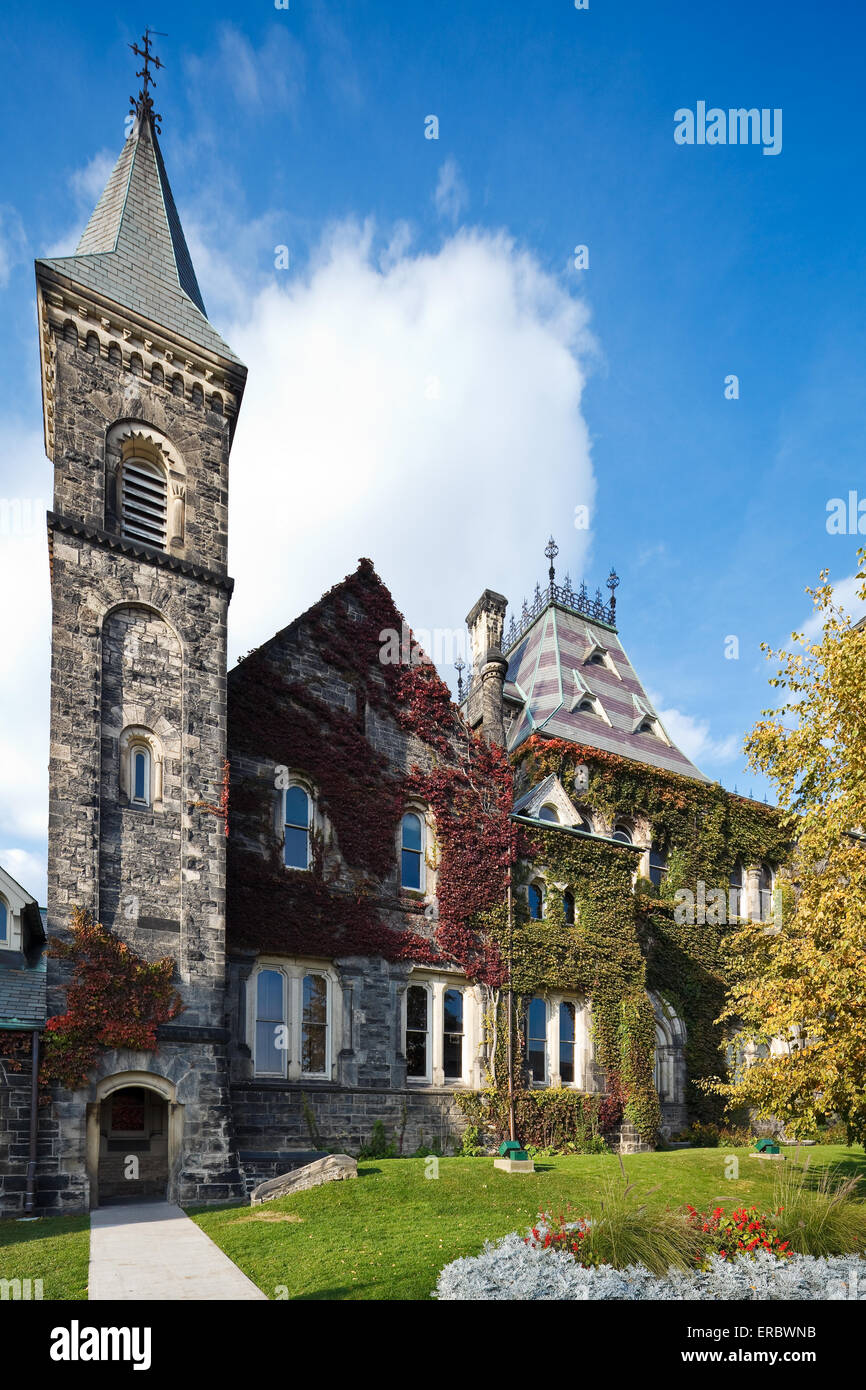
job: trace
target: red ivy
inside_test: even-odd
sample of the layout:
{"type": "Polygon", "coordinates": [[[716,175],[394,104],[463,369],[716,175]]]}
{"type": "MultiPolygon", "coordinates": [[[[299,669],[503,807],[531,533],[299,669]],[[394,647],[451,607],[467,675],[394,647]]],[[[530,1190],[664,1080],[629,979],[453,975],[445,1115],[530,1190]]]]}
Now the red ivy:
{"type": "Polygon", "coordinates": [[[175,963],[169,958],[148,963],[83,909],[75,909],[71,926],[72,942],[52,938],[48,954],[71,962],[72,977],[67,989],[67,1012],[47,1020],[40,1079],[44,1086],[55,1080],[70,1091],[86,1081],[101,1048],[126,1048],[142,1051],[156,1051],[156,1026],[177,1016],[184,1006],[172,982],[175,963]]]}

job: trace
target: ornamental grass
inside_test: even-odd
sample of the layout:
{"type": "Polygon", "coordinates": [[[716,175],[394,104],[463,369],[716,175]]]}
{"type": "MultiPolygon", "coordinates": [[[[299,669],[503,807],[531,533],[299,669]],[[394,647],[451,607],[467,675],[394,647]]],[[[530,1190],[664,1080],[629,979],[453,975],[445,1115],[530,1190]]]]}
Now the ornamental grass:
{"type": "Polygon", "coordinates": [[[773,1205],[773,1223],[794,1251],[815,1256],[866,1253],[866,1204],[859,1198],[860,1178],[846,1177],[836,1168],[823,1169],[818,1175],[810,1171],[808,1157],[803,1164],[793,1162],[782,1164],[774,1182],[773,1205]]]}

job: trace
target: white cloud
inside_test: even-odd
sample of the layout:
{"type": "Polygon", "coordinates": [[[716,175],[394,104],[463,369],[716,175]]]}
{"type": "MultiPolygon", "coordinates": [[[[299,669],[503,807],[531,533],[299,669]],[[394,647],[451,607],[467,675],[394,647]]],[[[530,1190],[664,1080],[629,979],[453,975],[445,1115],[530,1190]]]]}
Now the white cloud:
{"type": "Polygon", "coordinates": [[[10,274],[13,268],[25,259],[27,252],[27,240],[20,217],[15,208],[8,205],[0,205],[0,288],[5,288],[9,281],[10,274]]]}
{"type": "MultiPolygon", "coordinates": [[[[239,322],[219,325],[251,370],[232,457],[230,559],[237,585],[230,611],[232,660],[282,627],[369,554],[415,628],[457,629],[484,586],[508,593],[515,607],[534,582],[547,534],[558,531],[562,571],[580,572],[589,534],[571,529],[575,500],[593,501],[595,487],[581,399],[593,344],[584,307],[507,236],[461,232],[432,254],[413,254],[405,225],[378,240],[372,226],[342,225],[326,235],[306,270],[246,294],[240,278],[223,298],[236,308],[239,322]]],[[[42,872],[47,813],[50,599],[43,510],[50,504],[50,473],[39,432],[0,421],[0,498],[22,500],[23,534],[0,535],[0,591],[15,598],[3,605],[0,634],[6,659],[0,666],[0,859],[33,893],[45,897],[42,872]]],[[[7,530],[15,528],[15,509],[7,509],[7,530]]],[[[222,258],[214,255],[210,270],[219,276],[222,258]]]]}
{"type": "Polygon", "coordinates": [[[585,308],[503,234],[459,233],[433,254],[410,254],[404,238],[392,238],[386,256],[378,256],[373,227],[343,224],[324,239],[306,273],[258,293],[244,321],[226,328],[225,336],[249,367],[250,375],[232,457],[230,567],[237,584],[230,612],[231,658],[273,634],[368,554],[414,627],[457,628],[482,589],[532,581],[550,529],[561,535],[561,568],[579,572],[588,534],[571,531],[575,499],[592,500],[594,493],[587,429],[580,410],[586,357],[592,350],[585,308]]]}
{"type": "Polygon", "coordinates": [[[0,847],[0,865],[28,892],[44,907],[46,901],[46,868],[44,858],[27,850],[10,847],[0,847]]]}
{"type": "Polygon", "coordinates": [[[295,108],[305,86],[305,55],[300,43],[284,28],[272,24],[258,49],[234,25],[226,23],[220,26],[216,51],[201,57],[189,57],[186,63],[188,85],[193,84],[199,92],[195,103],[202,117],[215,115],[214,92],[230,92],[240,106],[252,110],[269,109],[274,112],[295,108]]]}
{"type": "Polygon", "coordinates": [[[45,459],[41,434],[8,424],[0,426],[0,457],[6,462],[0,474],[0,591],[4,596],[0,626],[0,645],[5,656],[0,665],[0,836],[5,843],[30,842],[31,853],[46,835],[48,799],[47,786],[48,741],[50,601],[45,512],[51,501],[49,469],[45,459]]]}
{"type": "Polygon", "coordinates": [[[665,728],[673,741],[690,760],[703,771],[702,761],[710,763],[730,763],[742,753],[742,739],[734,734],[721,739],[712,738],[708,721],[697,719],[674,708],[664,708],[656,696],[648,691],[651,700],[665,728]]]}
{"type": "Polygon", "coordinates": [[[468,203],[468,192],[460,174],[459,167],[454,157],[449,155],[440,168],[437,184],[434,195],[434,203],[437,213],[443,220],[448,220],[455,226],[468,203]]]}

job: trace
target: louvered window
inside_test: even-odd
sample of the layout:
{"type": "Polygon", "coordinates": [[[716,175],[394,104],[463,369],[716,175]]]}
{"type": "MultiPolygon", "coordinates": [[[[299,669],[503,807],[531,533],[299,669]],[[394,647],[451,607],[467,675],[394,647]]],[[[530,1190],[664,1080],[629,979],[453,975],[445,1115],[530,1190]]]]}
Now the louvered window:
{"type": "Polygon", "coordinates": [[[162,549],[166,548],[167,518],[167,486],[165,474],[159,466],[143,459],[133,458],[124,462],[122,472],[122,534],[126,537],[140,540],[162,549]]]}

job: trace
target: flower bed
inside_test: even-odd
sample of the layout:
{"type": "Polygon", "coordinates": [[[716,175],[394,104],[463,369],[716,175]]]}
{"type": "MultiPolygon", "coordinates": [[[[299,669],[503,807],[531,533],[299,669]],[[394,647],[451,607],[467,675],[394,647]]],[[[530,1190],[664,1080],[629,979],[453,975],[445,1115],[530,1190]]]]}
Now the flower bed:
{"type": "Polygon", "coordinates": [[[530,1243],[516,1232],[496,1243],[487,1242],[479,1256],[458,1258],[441,1270],[433,1296],[444,1301],[545,1300],[684,1301],[735,1300],[761,1301],[866,1299],[866,1261],[856,1256],[811,1257],[797,1254],[781,1259],[758,1247],[752,1256],[710,1256],[706,1268],[696,1272],[672,1269],[664,1276],[654,1276],[641,1264],[620,1270],[606,1264],[587,1268],[561,1249],[530,1243]]]}

